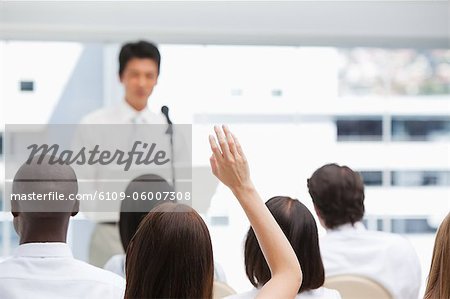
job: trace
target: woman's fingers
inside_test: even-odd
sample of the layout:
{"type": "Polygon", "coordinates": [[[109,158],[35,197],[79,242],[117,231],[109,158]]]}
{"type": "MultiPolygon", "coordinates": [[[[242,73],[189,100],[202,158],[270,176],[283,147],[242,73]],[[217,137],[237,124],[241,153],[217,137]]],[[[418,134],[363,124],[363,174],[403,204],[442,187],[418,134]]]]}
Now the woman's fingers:
{"type": "Polygon", "coordinates": [[[217,144],[216,138],[210,135],[209,138],[210,143],[213,154],[210,159],[211,168],[214,175],[224,184],[233,190],[234,189],[244,186],[251,186],[252,184],[250,178],[249,168],[241,147],[236,138],[226,126],[220,127],[215,126],[214,129],[220,145],[217,144]]]}
{"type": "Polygon", "coordinates": [[[233,156],[236,157],[238,152],[237,151],[236,145],[233,137],[231,132],[227,126],[225,125],[222,126],[222,127],[225,134],[228,146],[233,156]]]}
{"type": "Polygon", "coordinates": [[[221,128],[217,126],[214,127],[214,128],[219,144],[221,150],[224,158],[231,160],[233,156],[232,155],[228,146],[228,143],[224,134],[221,128]]]}
{"type": "Polygon", "coordinates": [[[209,135],[209,140],[211,149],[215,158],[218,160],[222,159],[223,157],[218,145],[216,141],[214,137],[215,136],[209,135]]]}
{"type": "Polygon", "coordinates": [[[211,148],[219,162],[220,158],[224,158],[231,159],[234,157],[240,156],[245,159],[245,155],[239,142],[237,138],[229,129],[226,125],[222,125],[222,129],[216,125],[214,128],[219,144],[218,146],[215,139],[211,134],[209,137],[211,148]]]}
{"type": "Polygon", "coordinates": [[[237,152],[242,158],[246,159],[245,155],[239,142],[238,138],[232,133],[230,134],[232,135],[237,151],[237,152]]]}

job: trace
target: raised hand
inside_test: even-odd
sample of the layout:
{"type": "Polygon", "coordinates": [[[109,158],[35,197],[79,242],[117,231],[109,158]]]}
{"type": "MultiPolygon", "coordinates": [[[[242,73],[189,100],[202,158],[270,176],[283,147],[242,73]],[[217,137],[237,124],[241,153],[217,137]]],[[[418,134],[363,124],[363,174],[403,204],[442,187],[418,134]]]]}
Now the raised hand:
{"type": "Polygon", "coordinates": [[[223,183],[230,188],[240,203],[246,214],[254,231],[271,272],[271,279],[262,287],[257,296],[258,299],[286,298],[294,298],[297,294],[302,281],[302,275],[300,265],[295,253],[283,232],[264,203],[254,187],[250,177],[249,165],[237,138],[229,130],[226,126],[219,127],[215,126],[215,131],[218,142],[214,136],[209,136],[210,145],[213,153],[210,159],[212,170],[215,176],[223,183]]]}
{"type": "Polygon", "coordinates": [[[254,188],[250,178],[250,173],[248,163],[244,153],[238,140],[234,134],[225,125],[221,127],[215,126],[214,128],[218,142],[218,145],[215,137],[211,134],[209,137],[210,146],[213,153],[210,159],[210,162],[213,174],[224,184],[230,188],[234,193],[242,189],[254,188]]]}

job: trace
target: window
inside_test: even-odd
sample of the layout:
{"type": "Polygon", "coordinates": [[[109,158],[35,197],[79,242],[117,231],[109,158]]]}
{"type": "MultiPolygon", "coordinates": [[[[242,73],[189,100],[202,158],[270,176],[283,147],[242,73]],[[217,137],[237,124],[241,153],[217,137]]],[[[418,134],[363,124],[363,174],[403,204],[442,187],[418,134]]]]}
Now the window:
{"type": "Polygon", "coordinates": [[[395,186],[450,186],[450,171],[393,171],[391,177],[392,185],[395,186]]]}
{"type": "Polygon", "coordinates": [[[426,219],[420,218],[416,219],[391,219],[391,232],[396,233],[403,234],[436,233],[436,228],[431,227],[426,219]]]}
{"type": "MultiPolygon", "coordinates": [[[[432,95],[450,94],[448,75],[448,51],[441,50],[293,47],[174,45],[162,45],[160,49],[163,57],[163,74],[149,104],[157,110],[163,105],[173,107],[173,121],[180,123],[193,123],[193,165],[204,166],[210,153],[205,136],[211,133],[212,124],[228,123],[242,142],[262,194],[277,194],[281,192],[302,198],[313,207],[306,190],[299,190],[297,183],[311,176],[313,165],[321,165],[326,162],[337,162],[359,170],[367,188],[366,204],[369,229],[413,233],[423,231],[428,236],[408,236],[426,244],[435,242],[426,219],[434,217],[434,213],[448,210],[448,173],[450,166],[447,155],[439,155],[442,144],[432,142],[417,144],[409,142],[392,144],[389,140],[448,140],[448,116],[441,111],[442,105],[434,106],[440,99],[425,101],[432,95]],[[392,157],[385,156],[391,146],[396,149],[395,154],[424,149],[409,161],[388,164],[392,157]],[[418,98],[426,109],[403,116],[394,113],[417,103],[418,98]],[[397,95],[410,97],[401,100],[394,110],[384,106],[385,99],[397,95]],[[417,196],[398,198],[398,192],[402,189],[417,196]],[[414,121],[420,122],[422,132],[418,134],[411,128],[414,121]],[[357,96],[343,105],[339,96],[357,96]],[[408,205],[397,205],[399,200],[407,200],[408,205]],[[275,183],[273,174],[282,171],[275,183]],[[369,105],[364,101],[363,96],[370,96],[369,105]],[[426,199],[437,198],[433,205],[426,199]],[[416,171],[402,171],[405,166],[416,171]],[[414,186],[447,186],[421,188],[414,186]],[[390,184],[406,188],[390,188],[390,184]],[[435,159],[428,164],[430,155],[435,159]]],[[[119,44],[105,44],[8,42],[6,65],[0,72],[17,74],[13,77],[7,75],[0,83],[7,85],[4,105],[5,119],[21,123],[76,123],[82,115],[103,105],[109,105],[121,99],[121,87],[117,82],[116,75],[119,44]],[[34,92],[20,92],[19,81],[34,81],[34,92]],[[16,53],[29,53],[31,49],[44,49],[45,57],[33,50],[33,55],[20,55],[16,53]],[[18,70],[16,61],[21,61],[27,56],[27,62],[18,70]],[[43,63],[50,65],[52,69],[42,68],[43,63]],[[102,89],[108,90],[108,94],[102,96],[102,89]],[[65,53],[60,57],[56,57],[54,53],[65,53]]],[[[239,247],[249,222],[230,205],[230,195],[227,189],[218,187],[206,217],[212,236],[225,234],[231,238],[214,238],[215,258],[223,265],[227,273],[237,273],[230,283],[239,290],[250,288],[244,274],[237,270],[242,268],[239,258],[229,258],[228,246],[239,247]]],[[[17,242],[9,214],[0,221],[0,248],[7,255],[17,242]]],[[[86,256],[88,243],[81,242],[73,248],[76,256],[86,256]]],[[[90,231],[84,227],[74,230],[76,238],[90,231]]],[[[418,253],[427,252],[419,242],[418,253]]]]}
{"type": "Polygon", "coordinates": [[[416,218],[395,218],[385,217],[381,218],[377,217],[374,218],[367,218],[363,219],[363,223],[368,229],[380,231],[384,231],[393,233],[404,234],[414,234],[435,233],[437,227],[431,226],[427,218],[418,217],[416,218]]]}
{"type": "Polygon", "coordinates": [[[383,182],[383,178],[382,171],[361,171],[358,173],[360,173],[363,179],[365,187],[366,186],[381,186],[383,182]]]}
{"type": "Polygon", "coordinates": [[[427,118],[421,117],[394,117],[392,120],[392,140],[397,141],[428,141],[443,140],[447,141],[450,140],[450,118],[443,118],[431,117],[427,118]]]}
{"type": "Polygon", "coordinates": [[[21,81],[20,84],[20,91],[25,92],[30,92],[34,91],[34,82],[32,81],[21,81]]]}
{"type": "Polygon", "coordinates": [[[336,120],[337,132],[337,137],[338,141],[382,141],[382,120],[380,116],[379,118],[373,119],[358,118],[338,119],[336,120]]]}
{"type": "Polygon", "coordinates": [[[411,96],[424,95],[441,95],[450,93],[450,50],[445,50],[393,49],[363,48],[353,48],[351,49],[340,49],[339,88],[339,93],[343,96],[388,95],[407,95],[411,96]]]}
{"type": "Polygon", "coordinates": [[[372,219],[363,218],[362,222],[366,228],[367,228],[370,230],[383,231],[383,219],[378,218],[372,219]],[[372,226],[373,224],[373,228],[372,226]]]}

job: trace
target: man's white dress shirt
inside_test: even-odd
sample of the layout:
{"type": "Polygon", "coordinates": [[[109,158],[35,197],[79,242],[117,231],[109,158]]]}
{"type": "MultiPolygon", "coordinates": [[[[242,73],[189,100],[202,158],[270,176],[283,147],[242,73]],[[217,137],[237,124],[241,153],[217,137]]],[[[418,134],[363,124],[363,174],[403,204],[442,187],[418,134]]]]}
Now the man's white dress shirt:
{"type": "Polygon", "coordinates": [[[326,235],[320,239],[320,244],[322,257],[325,269],[325,273],[327,277],[343,274],[353,274],[365,276],[374,280],[381,284],[392,294],[395,299],[417,299],[421,283],[421,271],[418,257],[413,247],[404,237],[394,234],[367,230],[360,221],[353,226],[349,223],[332,230],[328,230],[326,235]]]}
{"type": "MultiPolygon", "coordinates": [[[[102,149],[107,149],[113,152],[117,150],[128,152],[135,141],[142,141],[139,150],[146,151],[141,148],[144,142],[156,144],[156,150],[163,150],[166,154],[165,159],[170,159],[169,163],[162,165],[143,165],[131,164],[131,168],[125,171],[123,165],[118,165],[114,162],[106,165],[74,165],[79,182],[79,193],[86,194],[109,194],[120,200],[129,182],[140,175],[153,173],[161,176],[171,183],[173,176],[171,164],[175,164],[175,176],[180,179],[187,178],[182,176],[182,166],[191,176],[191,154],[190,141],[189,128],[182,132],[181,126],[174,127],[174,157],[175,161],[171,161],[171,152],[170,139],[167,133],[167,121],[162,113],[155,113],[146,108],[141,111],[136,110],[123,100],[115,105],[97,110],[84,117],[74,139],[73,146],[78,149],[83,147],[92,148],[97,144],[102,149]]],[[[117,222],[121,200],[102,201],[98,200],[90,201],[86,200],[81,203],[81,212],[97,212],[95,213],[84,213],[88,218],[100,222],[117,222]]],[[[187,187],[178,183],[176,191],[182,191],[187,187]]]]}
{"type": "Polygon", "coordinates": [[[162,113],[155,113],[146,108],[140,111],[136,110],[132,107],[124,100],[123,100],[118,103],[109,107],[102,108],[91,113],[87,115],[81,120],[80,124],[134,124],[132,123],[141,124],[167,124],[165,117],[162,113]]]}
{"type": "Polygon", "coordinates": [[[110,298],[123,299],[125,284],[124,279],[113,273],[93,266],[74,258],[70,249],[66,243],[51,242],[53,243],[28,243],[20,245],[15,251],[13,256],[0,263],[0,299],[23,299],[27,298],[40,299],[65,298],[101,299],[110,298]]]}
{"type": "MultiPolygon", "coordinates": [[[[106,148],[112,152],[119,150],[127,152],[135,140],[156,142],[158,148],[166,152],[167,158],[171,158],[170,136],[166,133],[168,127],[166,117],[161,113],[155,113],[146,107],[142,110],[138,111],[128,104],[124,99],[116,104],[94,111],[83,118],[73,140],[74,148],[79,149],[83,147],[92,148],[98,144],[102,149],[106,148]]],[[[96,194],[109,194],[120,199],[130,181],[143,174],[158,174],[172,184],[173,174],[170,166],[173,162],[175,166],[175,177],[180,179],[187,178],[181,174],[183,169],[185,173],[191,174],[191,153],[189,127],[183,127],[187,132],[181,132],[181,127],[174,126],[174,161],[162,166],[132,164],[130,170],[124,171],[123,166],[112,163],[105,165],[73,165],[79,181],[79,194],[91,195],[96,194]]],[[[89,262],[98,266],[103,266],[112,255],[123,252],[117,228],[101,223],[110,222],[118,222],[121,200],[107,200],[102,201],[97,199],[92,201],[84,200],[81,204],[81,212],[89,219],[100,223],[93,232],[89,262]]],[[[186,183],[182,184],[177,182],[176,191],[182,191],[190,186],[186,183]]]]}
{"type": "MultiPolygon", "coordinates": [[[[112,152],[118,149],[126,152],[135,139],[140,139],[139,136],[132,136],[139,129],[138,126],[143,130],[141,125],[162,125],[167,124],[163,114],[156,114],[145,108],[141,111],[136,110],[124,100],[116,104],[109,107],[102,108],[89,114],[82,119],[74,140],[74,148],[78,149],[83,147],[92,148],[97,144],[103,149],[107,149],[112,152]],[[97,126],[99,125],[110,125],[108,126],[97,126]],[[129,141],[126,135],[130,136],[129,141]]],[[[74,165],[75,170],[79,183],[79,193],[86,194],[104,193],[108,192],[119,199],[122,191],[124,192],[129,182],[140,175],[150,173],[157,173],[152,168],[143,166],[137,169],[134,163],[130,170],[124,171],[123,166],[119,166],[112,162],[110,165],[81,165],[83,166],[74,165]]],[[[107,201],[98,201],[85,201],[81,202],[81,210],[89,219],[101,222],[117,222],[119,214],[121,200],[107,201]]],[[[164,176],[169,182],[171,177],[164,176]]],[[[163,126],[157,128],[163,130],[163,126]]],[[[160,138],[168,139],[166,136],[160,138]]],[[[144,142],[148,140],[143,139],[144,142]]]]}

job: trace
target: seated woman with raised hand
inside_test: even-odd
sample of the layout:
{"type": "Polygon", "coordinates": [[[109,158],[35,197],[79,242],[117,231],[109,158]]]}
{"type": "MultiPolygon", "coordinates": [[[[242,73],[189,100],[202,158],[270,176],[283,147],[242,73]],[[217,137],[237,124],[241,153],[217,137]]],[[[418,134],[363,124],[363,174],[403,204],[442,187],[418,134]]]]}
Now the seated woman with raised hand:
{"type": "MultiPolygon", "coordinates": [[[[317,226],[313,216],[306,206],[296,199],[282,196],[278,196],[270,199],[266,202],[266,205],[281,228],[295,251],[303,273],[303,281],[296,298],[301,299],[340,299],[341,297],[337,291],[324,288],[323,286],[325,277],[319,246],[317,226]]],[[[240,294],[226,297],[230,299],[240,299],[255,298],[259,291],[271,278],[271,273],[257,240],[254,231],[251,227],[247,234],[245,245],[245,267],[247,276],[250,282],[257,289],[240,294]]]]}
{"type": "MultiPolygon", "coordinates": [[[[206,225],[196,211],[186,205],[166,203],[157,207],[144,218],[128,248],[126,267],[127,284],[124,299],[139,298],[212,298],[213,274],[213,256],[210,236],[206,225]]],[[[271,272],[271,277],[258,293],[256,298],[295,298],[302,281],[301,268],[294,252],[287,239],[255,189],[250,178],[248,164],[239,142],[225,126],[222,130],[215,126],[219,147],[214,137],[210,136],[210,143],[213,154],[210,160],[213,173],[233,192],[244,210],[251,224],[271,272]]]]}

